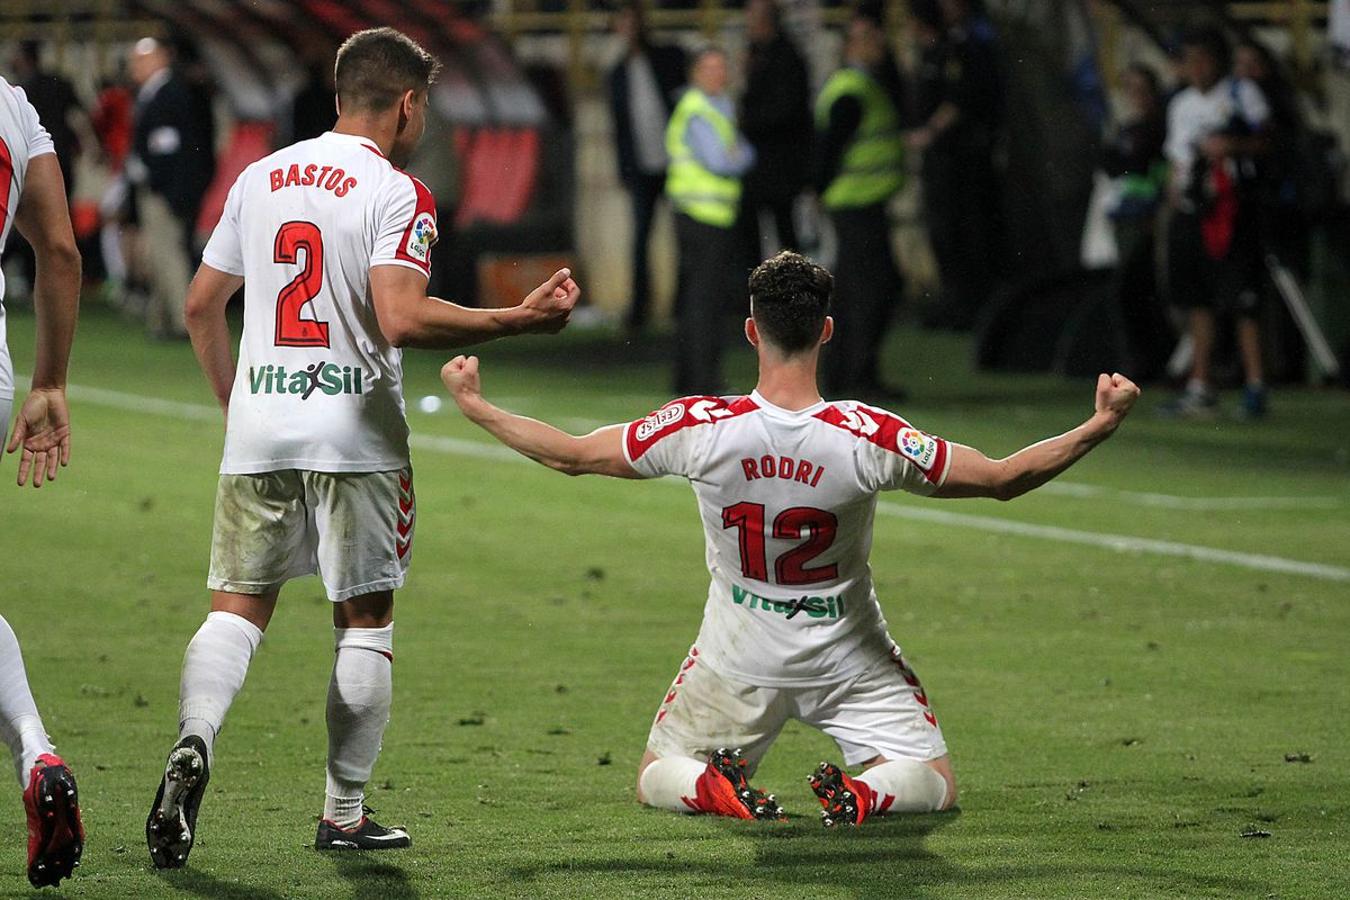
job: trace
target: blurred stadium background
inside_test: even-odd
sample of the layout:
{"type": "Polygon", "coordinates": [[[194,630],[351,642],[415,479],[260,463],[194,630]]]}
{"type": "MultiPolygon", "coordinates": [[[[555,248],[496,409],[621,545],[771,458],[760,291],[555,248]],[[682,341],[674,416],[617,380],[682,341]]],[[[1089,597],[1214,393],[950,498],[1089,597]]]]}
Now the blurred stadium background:
{"type": "MultiPolygon", "coordinates": [[[[110,212],[108,189],[123,162],[130,114],[126,59],[135,40],[150,35],[173,45],[177,67],[209,103],[214,123],[215,169],[195,222],[197,247],[209,234],[231,180],[245,164],[324,124],[332,56],[339,42],[357,28],[390,23],[426,44],[446,66],[432,97],[430,131],[411,170],[430,185],[441,208],[442,233],[433,288],[464,303],[511,303],[540,270],[567,259],[584,278],[593,321],[620,321],[633,295],[629,260],[633,221],[618,170],[605,76],[624,50],[612,27],[615,5],[579,0],[483,0],[479,2],[336,0],[229,2],[222,0],[64,0],[58,4],[11,0],[0,10],[0,29],[13,60],[28,41],[41,70],[67,79],[75,96],[69,118],[80,148],[73,165],[73,206],[92,280],[107,276],[108,237],[96,239],[110,212]]],[[[1144,2],[1140,0],[993,0],[983,8],[994,28],[1003,98],[994,159],[1003,229],[986,262],[997,277],[974,341],[981,363],[1017,369],[1080,372],[1126,367],[1140,353],[1123,346],[1110,271],[1118,260],[1105,210],[1109,188],[1101,171],[1102,149],[1122,117],[1121,77],[1128,64],[1145,63],[1160,75],[1166,91],[1176,88],[1169,58],[1182,32],[1200,22],[1218,25],[1233,39],[1254,39],[1271,49],[1278,68],[1272,75],[1296,99],[1299,163],[1324,179],[1297,226],[1307,234],[1293,270],[1332,350],[1344,359],[1350,335],[1344,248],[1350,246],[1340,154],[1350,138],[1350,74],[1331,34],[1336,4],[1295,0],[1267,2],[1144,2]]],[[[689,48],[713,40],[730,51],[735,96],[747,45],[743,4],[727,0],[648,3],[648,24],[656,40],[689,48]]],[[[911,318],[940,290],[919,193],[921,178],[911,177],[890,208],[911,318]]],[[[848,6],[832,0],[789,0],[781,4],[784,27],[807,58],[813,91],[838,67],[848,6]]],[[[1271,284],[1266,342],[1276,379],[1302,381],[1321,375],[1271,284]]],[[[653,303],[660,320],[669,316],[675,291],[674,238],[667,210],[657,215],[652,253],[653,303]]],[[[920,55],[906,1],[880,5],[902,72],[911,75],[920,55]]],[[[830,257],[809,201],[798,208],[805,249],[830,257]]],[[[136,309],[136,265],[126,277],[115,264],[109,301],[136,309]]],[[[22,276],[11,279],[11,305],[22,302],[22,276]]],[[[905,163],[914,177],[922,155],[911,151],[905,163]]],[[[762,251],[776,249],[772,232],[764,233],[762,251]]]]}
{"type": "MultiPolygon", "coordinates": [[[[579,431],[641,415],[668,399],[676,241],[669,209],[658,211],[652,248],[655,323],[640,334],[627,327],[633,218],[619,168],[606,77],[623,52],[611,6],[577,0],[256,0],[3,0],[0,4],[0,73],[21,84],[39,72],[80,150],[67,153],[88,284],[70,370],[76,456],[51,489],[1,492],[0,586],[52,735],[78,772],[90,835],[84,868],[62,890],[85,897],[593,897],[1350,896],[1346,865],[1350,720],[1338,714],[1350,676],[1348,398],[1310,351],[1272,282],[1262,316],[1275,393],[1267,422],[1179,422],[1153,415],[1167,391],[1147,388],[1138,412],[1112,442],[1054,484],[1010,506],[985,500],[942,506],[888,497],[877,520],[873,555],[884,612],[932,692],[962,780],[962,814],[885,819],[854,834],[821,834],[804,775],[831,747],[818,732],[789,726],[760,773],[795,816],[779,829],[666,815],[634,804],[633,774],[654,706],[686,651],[707,586],[700,531],[686,490],[630,482],[570,481],[513,459],[445,405],[408,403],[419,482],[418,564],[400,601],[396,706],[371,798],[382,818],[414,827],[416,849],[393,860],[329,859],[306,850],[325,750],[322,678],[332,661],[322,589],[310,578],[288,588],[231,718],[192,867],[152,876],[139,841],[176,705],[178,653],[200,621],[220,418],[187,344],[146,334],[145,271],[167,248],[138,246],[122,190],[136,98],[127,63],[145,36],[167,42],[210,120],[190,123],[215,149],[191,232],[199,250],[236,172],[282,143],[326,126],[332,53],[352,30],[389,23],[425,43],[444,63],[427,138],[412,166],[441,204],[434,289],[463,303],[510,303],[560,260],[579,270],[588,306],[563,335],[504,340],[481,349],[489,392],[507,406],[579,431]]],[[[1341,155],[1350,142],[1350,1],[990,0],[1003,109],[991,155],[1003,234],[984,261],[996,284],[971,329],[924,328],[939,283],[918,151],[888,212],[907,297],[882,353],[883,373],[912,391],[902,410],[922,427],[999,455],[1078,421],[1089,406],[1089,371],[1131,367],[1126,330],[1105,155],[1126,116],[1126,68],[1143,62],[1175,89],[1172,56],[1183,31],[1204,23],[1269,47],[1298,116],[1285,145],[1299,163],[1291,274],[1342,372],[1350,342],[1350,238],[1341,155]]],[[[744,82],[746,14],[741,2],[647,3],[654,40],[691,49],[710,39],[728,48],[735,96],[744,82]]],[[[840,64],[847,5],[784,0],[784,22],[808,62],[813,93],[840,64]]],[[[18,373],[33,371],[34,318],[24,306],[25,262],[18,243],[6,257],[8,339],[18,373]]],[[[909,2],[880,7],[900,69],[914,82],[923,56],[909,2]]],[[[14,803],[0,842],[0,894],[22,895],[23,825],[14,803]]],[[[404,357],[408,399],[441,397],[441,353],[411,351],[404,357]]],[[[805,191],[797,204],[804,250],[830,258],[828,230],[805,191]]],[[[1150,350],[1161,382],[1182,330],[1166,303],[1153,298],[1164,324],[1150,350]]],[[[755,361],[746,347],[727,357],[728,385],[748,389],[755,361]]],[[[774,250],[776,228],[763,228],[761,251],[774,250]]]]}

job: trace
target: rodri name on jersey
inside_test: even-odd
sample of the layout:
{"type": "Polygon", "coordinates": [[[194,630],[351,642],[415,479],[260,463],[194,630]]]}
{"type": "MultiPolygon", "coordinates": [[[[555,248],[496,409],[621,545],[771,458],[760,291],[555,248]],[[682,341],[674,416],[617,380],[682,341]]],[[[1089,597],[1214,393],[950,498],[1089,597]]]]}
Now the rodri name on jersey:
{"type": "Polygon", "coordinates": [[[306,368],[289,372],[285,367],[268,364],[259,368],[249,367],[250,393],[255,394],[286,394],[299,395],[302,400],[308,400],[316,391],[331,396],[342,394],[363,394],[364,375],[362,367],[340,366],[331,362],[313,363],[306,368]]]}

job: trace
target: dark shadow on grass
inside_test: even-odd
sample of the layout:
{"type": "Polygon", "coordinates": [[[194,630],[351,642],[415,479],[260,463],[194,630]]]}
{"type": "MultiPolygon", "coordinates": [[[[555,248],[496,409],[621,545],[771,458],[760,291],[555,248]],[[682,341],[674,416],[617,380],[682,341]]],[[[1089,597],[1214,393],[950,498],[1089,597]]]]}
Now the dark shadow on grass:
{"type": "Polygon", "coordinates": [[[152,870],[157,877],[174,889],[186,893],[215,900],[279,900],[283,896],[272,889],[241,882],[225,881],[193,867],[173,870],[152,870]]]}
{"type": "Polygon", "coordinates": [[[960,820],[959,809],[946,813],[918,816],[893,816],[872,820],[859,829],[822,830],[814,816],[795,818],[785,823],[708,822],[708,827],[755,838],[754,859],[694,861],[676,852],[663,858],[626,856],[586,861],[563,860],[513,868],[506,873],[513,882],[547,882],[552,876],[586,874],[601,876],[666,875],[679,879],[693,874],[711,880],[757,886],[755,893],[769,897],[777,886],[809,887],[830,895],[845,891],[858,898],[926,897],[932,892],[948,895],[954,887],[976,895],[1036,890],[1036,881],[1090,876],[1104,884],[1145,881],[1159,890],[1183,894],[1251,895],[1265,892],[1269,886],[1244,878],[1187,873],[1170,866],[1102,866],[1053,863],[1039,857],[983,868],[968,866],[931,852],[924,844],[929,835],[960,820]]]}
{"type": "Polygon", "coordinates": [[[410,884],[407,872],[386,858],[374,859],[370,854],[397,852],[385,850],[360,852],[336,851],[323,854],[333,865],[339,876],[351,883],[353,900],[416,900],[421,894],[410,884]]]}

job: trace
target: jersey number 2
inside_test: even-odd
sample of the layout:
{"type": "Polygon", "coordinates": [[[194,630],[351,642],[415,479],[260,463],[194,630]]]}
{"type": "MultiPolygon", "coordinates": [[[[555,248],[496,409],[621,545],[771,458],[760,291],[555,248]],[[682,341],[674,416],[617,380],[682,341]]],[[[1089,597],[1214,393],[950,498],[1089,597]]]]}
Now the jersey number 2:
{"type": "MultiPolygon", "coordinates": [[[[805,532],[808,536],[803,543],[779,556],[775,563],[775,582],[781,585],[805,585],[834,580],[838,574],[838,564],[808,567],[807,563],[832,546],[837,530],[837,518],[832,512],[808,507],[794,507],[782,511],[773,522],[773,536],[778,540],[799,540],[805,532]]],[[[723,528],[738,528],[742,571],[744,577],[760,581],[769,581],[765,533],[765,505],[756,503],[742,502],[723,509],[723,528]]]]}
{"type": "Polygon", "coordinates": [[[323,245],[321,233],[315,224],[303,221],[291,221],[282,225],[276,235],[274,250],[274,262],[281,264],[297,264],[299,251],[304,250],[303,269],[277,296],[275,345],[294,347],[329,347],[329,326],[327,322],[301,318],[300,311],[320,292],[323,275],[323,245]]]}

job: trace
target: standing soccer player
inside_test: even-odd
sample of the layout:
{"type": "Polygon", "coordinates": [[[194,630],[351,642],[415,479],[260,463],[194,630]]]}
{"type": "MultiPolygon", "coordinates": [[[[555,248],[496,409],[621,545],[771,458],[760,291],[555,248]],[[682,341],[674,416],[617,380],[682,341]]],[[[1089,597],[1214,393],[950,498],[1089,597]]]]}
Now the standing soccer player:
{"type": "Polygon", "coordinates": [[[402,586],[410,557],[416,511],[401,387],[401,346],[457,347],[511,334],[561,330],[580,292],[564,268],[511,310],[470,310],[426,295],[431,248],[436,238],[436,209],[428,188],[399,169],[423,134],[428,91],[438,65],[421,47],[397,31],[381,28],[356,33],[338,49],[335,74],[339,117],[333,131],[288,147],[249,166],[235,182],[187,297],[187,322],[195,352],[228,418],[217,496],[210,569],[211,611],[187,647],[180,680],[179,732],[145,828],[155,867],[184,866],[196,836],[196,820],[211,768],[215,740],[275,608],[280,587],[292,577],[318,572],[332,603],[336,655],[326,703],[329,740],[326,799],[315,842],[318,850],[409,847],[406,831],[380,826],[364,814],[364,790],[377,757],[391,702],[393,591],[402,586]],[[244,285],[244,330],[236,367],[225,312],[228,299],[244,285]]]}
{"type": "MultiPolygon", "coordinates": [[[[70,221],[63,178],[51,139],[22,90],[0,78],[0,253],[15,225],[33,248],[37,265],[34,293],[37,322],[37,350],[31,388],[16,417],[7,452],[21,451],[17,480],[21,488],[31,479],[35,489],[56,477],[58,467],[68,464],[70,454],[69,417],[65,393],[67,366],[77,318],[81,264],[70,221]]],[[[84,838],[74,776],[54,750],[33,699],[17,639],[9,624],[0,616],[0,735],[10,749],[23,793],[28,825],[28,878],[35,887],[55,886],[79,864],[84,838]]],[[[0,437],[8,427],[14,393],[14,374],[5,339],[4,278],[0,272],[0,437]]]]}
{"type": "Polygon", "coordinates": [[[890,636],[873,588],[868,560],[878,491],[901,489],[925,496],[1014,498],[1047,482],[1112,434],[1138,397],[1138,389],[1121,375],[1099,376],[1093,417],[1075,429],[995,462],[977,451],[922,432],[889,412],[854,401],[825,402],[817,388],[818,354],[834,330],[827,313],[833,284],[830,274],[798,254],[785,252],[760,265],[750,276],[751,314],[744,328],[759,357],[759,387],[747,397],[684,397],[637,421],[576,437],[494,407],[481,396],[477,359],[458,357],[443,367],[443,379],[465,415],[513,449],[556,470],[631,478],[678,475],[691,481],[698,496],[712,580],[700,634],[657,713],[639,769],[638,798],[652,807],[742,818],[778,818],[782,813],[773,797],[749,786],[747,780],[788,719],[801,720],[835,738],[847,766],[866,769],[853,777],[832,763],[822,763],[809,779],[822,804],[824,824],[859,824],[872,814],[944,810],[956,801],[956,788],[947,748],[926,692],[890,636]]]}

